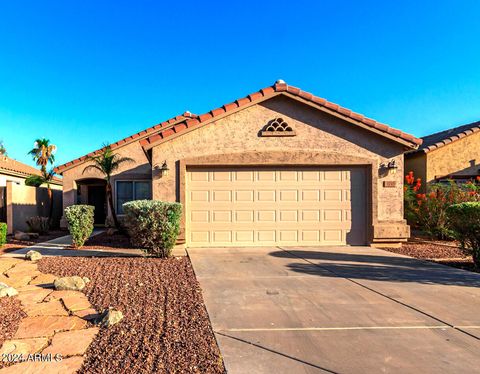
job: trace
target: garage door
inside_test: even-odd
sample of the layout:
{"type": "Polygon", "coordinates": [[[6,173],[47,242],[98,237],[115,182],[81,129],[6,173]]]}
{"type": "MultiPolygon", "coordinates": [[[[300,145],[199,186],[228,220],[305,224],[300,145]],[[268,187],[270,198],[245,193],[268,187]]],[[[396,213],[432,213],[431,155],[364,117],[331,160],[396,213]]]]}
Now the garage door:
{"type": "Polygon", "coordinates": [[[187,222],[187,244],[192,247],[221,246],[317,245],[354,245],[365,244],[366,210],[366,186],[365,170],[359,167],[337,168],[290,168],[286,167],[266,168],[208,168],[188,169],[187,174],[186,196],[187,222]]]}

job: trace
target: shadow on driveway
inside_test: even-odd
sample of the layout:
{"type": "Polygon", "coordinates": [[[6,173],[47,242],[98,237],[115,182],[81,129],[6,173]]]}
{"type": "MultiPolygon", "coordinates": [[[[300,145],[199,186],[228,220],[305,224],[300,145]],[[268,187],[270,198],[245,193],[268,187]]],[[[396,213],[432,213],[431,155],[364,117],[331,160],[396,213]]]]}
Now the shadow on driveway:
{"type": "MultiPolygon", "coordinates": [[[[332,252],[325,250],[300,250],[288,249],[270,252],[269,255],[281,258],[302,259],[307,261],[292,262],[286,266],[291,270],[300,273],[323,276],[382,281],[405,282],[412,282],[424,284],[435,284],[474,287],[480,287],[480,274],[464,271],[446,266],[412,258],[390,255],[332,252]]],[[[380,253],[382,251],[371,249],[380,253]]],[[[351,248],[352,253],[355,248],[351,248]]]]}

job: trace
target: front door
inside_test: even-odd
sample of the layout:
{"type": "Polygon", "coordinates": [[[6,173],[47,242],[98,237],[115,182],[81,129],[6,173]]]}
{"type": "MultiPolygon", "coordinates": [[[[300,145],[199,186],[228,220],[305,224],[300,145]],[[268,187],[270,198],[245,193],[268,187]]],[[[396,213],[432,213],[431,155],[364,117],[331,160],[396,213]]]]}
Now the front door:
{"type": "Polygon", "coordinates": [[[94,224],[105,224],[106,214],[106,191],[105,186],[101,185],[97,186],[88,186],[88,204],[95,207],[94,216],[94,224]]]}

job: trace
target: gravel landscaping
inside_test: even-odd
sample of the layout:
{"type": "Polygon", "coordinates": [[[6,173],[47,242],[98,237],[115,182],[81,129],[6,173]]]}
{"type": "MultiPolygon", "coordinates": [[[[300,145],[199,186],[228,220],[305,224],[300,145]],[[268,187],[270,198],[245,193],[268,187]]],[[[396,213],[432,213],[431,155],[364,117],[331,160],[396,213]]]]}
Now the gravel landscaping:
{"type": "Polygon", "coordinates": [[[399,248],[383,248],[386,250],[391,252],[431,261],[471,271],[476,271],[474,267],[473,261],[471,256],[467,256],[461,249],[451,244],[454,242],[448,242],[444,244],[438,242],[428,243],[415,241],[417,242],[409,242],[405,243],[399,248]]]}
{"type": "Polygon", "coordinates": [[[88,277],[91,281],[83,290],[94,307],[99,311],[109,307],[122,311],[125,317],[120,323],[109,328],[102,329],[88,349],[81,373],[90,373],[122,372],[127,373],[225,373],[222,359],[212,331],[199,286],[188,257],[180,257],[166,260],[147,258],[44,258],[39,263],[39,270],[43,272],[63,276],[79,275],[88,277]]]}
{"type": "Polygon", "coordinates": [[[0,348],[5,340],[12,338],[18,328],[20,322],[26,315],[21,309],[20,305],[20,301],[16,298],[6,297],[0,298],[0,348]]]}
{"type": "Polygon", "coordinates": [[[101,233],[90,237],[80,249],[94,250],[97,249],[116,249],[120,250],[125,249],[137,249],[131,245],[129,237],[127,235],[120,233],[115,233],[109,236],[106,231],[101,233]]]}

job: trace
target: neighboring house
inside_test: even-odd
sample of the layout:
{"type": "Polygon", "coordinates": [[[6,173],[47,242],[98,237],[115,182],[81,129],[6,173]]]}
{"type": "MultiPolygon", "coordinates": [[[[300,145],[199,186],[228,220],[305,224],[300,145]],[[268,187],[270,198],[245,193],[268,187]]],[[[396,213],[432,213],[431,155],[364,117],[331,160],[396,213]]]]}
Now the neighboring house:
{"type": "Polygon", "coordinates": [[[480,175],[480,122],[476,122],[436,133],[423,137],[423,143],[418,149],[405,154],[406,172],[413,171],[415,177],[420,178],[427,183],[440,182],[448,179],[452,179],[463,182],[473,179],[480,175]]]}
{"type": "MultiPolygon", "coordinates": [[[[7,222],[7,231],[10,235],[16,230],[26,231],[28,228],[26,221],[29,217],[38,215],[43,216],[48,216],[49,199],[48,198],[47,188],[43,186],[37,188],[25,185],[25,179],[32,174],[40,175],[40,170],[2,155],[0,157],[0,222],[7,222]]],[[[53,191],[54,206],[53,217],[53,222],[58,224],[61,215],[62,199],[62,179],[55,177],[50,186],[53,191]]]]}
{"type": "MultiPolygon", "coordinates": [[[[385,245],[405,241],[409,234],[409,228],[403,217],[403,153],[417,148],[421,140],[284,83],[278,80],[275,84],[199,116],[186,113],[112,144],[116,153],[136,159],[134,164],[124,164],[114,177],[114,198],[117,210],[122,214],[122,203],[130,200],[147,198],[181,202],[184,207],[181,237],[189,247],[299,245],[385,245]]],[[[96,206],[96,221],[101,222],[105,215],[105,183],[100,174],[84,170],[88,164],[84,156],[56,168],[64,180],[64,207],[85,201],[96,206]]]]}

